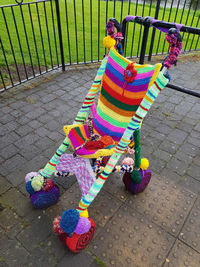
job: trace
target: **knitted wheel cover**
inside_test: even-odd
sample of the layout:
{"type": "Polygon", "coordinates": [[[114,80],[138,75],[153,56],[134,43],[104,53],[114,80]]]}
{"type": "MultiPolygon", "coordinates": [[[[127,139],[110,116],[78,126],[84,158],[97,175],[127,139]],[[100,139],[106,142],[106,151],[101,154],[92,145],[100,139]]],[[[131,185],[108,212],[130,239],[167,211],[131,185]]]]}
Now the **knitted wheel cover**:
{"type": "Polygon", "coordinates": [[[124,173],[123,177],[123,181],[127,190],[135,194],[142,192],[147,186],[151,179],[151,171],[148,169],[144,171],[140,170],[139,171],[140,173],[142,178],[141,183],[137,184],[136,184],[131,181],[131,177],[130,173],[126,172],[124,173]]]}
{"type": "Polygon", "coordinates": [[[54,204],[58,201],[60,194],[60,193],[59,189],[57,185],[56,185],[48,191],[43,191],[41,190],[31,195],[30,196],[31,202],[33,206],[34,207],[39,209],[46,208],[54,204]]]}
{"type": "Polygon", "coordinates": [[[87,233],[80,235],[73,233],[72,237],[67,237],[66,241],[66,245],[69,249],[71,251],[74,253],[78,253],[82,250],[89,244],[93,237],[95,229],[95,224],[93,220],[89,218],[91,224],[91,228],[90,229],[87,233]]]}

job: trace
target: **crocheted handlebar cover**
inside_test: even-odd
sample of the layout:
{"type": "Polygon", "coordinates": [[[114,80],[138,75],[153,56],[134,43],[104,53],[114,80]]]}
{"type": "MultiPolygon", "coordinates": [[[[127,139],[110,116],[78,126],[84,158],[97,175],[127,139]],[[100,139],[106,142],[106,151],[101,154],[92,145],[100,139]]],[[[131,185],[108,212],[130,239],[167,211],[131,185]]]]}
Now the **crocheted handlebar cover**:
{"type": "Polygon", "coordinates": [[[163,66],[170,70],[172,64],[176,66],[177,62],[177,58],[181,51],[183,45],[181,36],[179,32],[176,28],[170,28],[168,32],[165,37],[166,41],[170,44],[170,49],[169,54],[165,60],[163,62],[163,66]]]}

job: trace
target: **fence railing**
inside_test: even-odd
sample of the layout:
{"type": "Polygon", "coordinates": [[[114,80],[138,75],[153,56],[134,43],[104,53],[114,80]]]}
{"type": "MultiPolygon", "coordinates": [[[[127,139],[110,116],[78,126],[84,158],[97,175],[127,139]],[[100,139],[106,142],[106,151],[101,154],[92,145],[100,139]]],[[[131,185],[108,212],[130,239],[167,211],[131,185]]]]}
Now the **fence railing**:
{"type": "MultiPolygon", "coordinates": [[[[111,1],[105,0],[40,0],[36,1],[26,0],[10,0],[13,4],[7,4],[8,0],[1,0],[5,5],[0,5],[0,91],[4,90],[22,83],[45,73],[61,67],[64,70],[67,65],[97,62],[103,58],[105,51],[102,42],[105,35],[105,27],[106,23],[110,17],[114,17],[122,23],[123,18],[127,15],[148,16],[169,22],[174,22],[194,27],[199,27],[200,13],[198,0],[123,0],[119,1],[115,0],[111,1]]],[[[129,58],[139,57],[142,44],[142,39],[143,29],[141,25],[127,25],[126,34],[125,56],[129,58]]],[[[162,54],[167,53],[169,48],[164,39],[164,34],[150,28],[146,51],[146,55],[148,55],[150,60],[152,55],[162,54]]],[[[191,33],[183,33],[182,35],[184,44],[183,51],[191,51],[200,49],[199,36],[191,33]]]]}
{"type": "MultiPolygon", "coordinates": [[[[124,36],[124,40],[122,42],[123,50],[125,47],[126,41],[127,27],[130,21],[138,24],[144,27],[144,30],[142,39],[142,43],[139,62],[140,64],[144,64],[145,57],[145,53],[147,48],[147,43],[149,32],[150,27],[153,27],[156,31],[156,28],[163,31],[163,29],[170,30],[168,29],[174,28],[178,28],[179,31],[185,33],[192,34],[196,34],[200,37],[200,28],[196,28],[178,24],[175,23],[171,23],[157,20],[150,17],[127,16],[126,16],[123,21],[122,26],[122,35],[124,36]]],[[[172,89],[178,91],[200,98],[200,93],[181,86],[174,85],[174,84],[169,83],[168,82],[167,87],[172,89]]]]}

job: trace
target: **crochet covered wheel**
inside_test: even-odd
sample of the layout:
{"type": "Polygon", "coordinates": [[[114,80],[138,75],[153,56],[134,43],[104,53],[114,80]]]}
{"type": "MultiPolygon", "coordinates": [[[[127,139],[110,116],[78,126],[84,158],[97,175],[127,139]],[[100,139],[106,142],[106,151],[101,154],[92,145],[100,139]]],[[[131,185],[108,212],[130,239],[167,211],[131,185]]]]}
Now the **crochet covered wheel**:
{"type": "Polygon", "coordinates": [[[151,179],[151,172],[148,168],[147,170],[139,170],[141,177],[142,178],[140,183],[138,184],[132,182],[131,178],[131,174],[127,172],[123,175],[123,181],[127,190],[135,194],[142,192],[146,188],[149,183],[151,179]]]}
{"type": "MultiPolygon", "coordinates": [[[[81,235],[79,235],[75,233],[73,233],[72,237],[67,237],[66,241],[66,245],[69,249],[71,251],[74,253],[78,253],[86,247],[91,241],[93,237],[95,229],[95,223],[92,219],[88,218],[90,220],[91,226],[89,231],[88,232],[81,235]]],[[[61,237],[60,238],[62,241],[61,237]]]]}
{"type": "Polygon", "coordinates": [[[54,204],[58,201],[60,194],[60,193],[59,189],[57,185],[54,185],[49,191],[45,191],[41,190],[30,195],[30,199],[33,206],[34,207],[38,209],[48,208],[50,206],[54,204]]]}

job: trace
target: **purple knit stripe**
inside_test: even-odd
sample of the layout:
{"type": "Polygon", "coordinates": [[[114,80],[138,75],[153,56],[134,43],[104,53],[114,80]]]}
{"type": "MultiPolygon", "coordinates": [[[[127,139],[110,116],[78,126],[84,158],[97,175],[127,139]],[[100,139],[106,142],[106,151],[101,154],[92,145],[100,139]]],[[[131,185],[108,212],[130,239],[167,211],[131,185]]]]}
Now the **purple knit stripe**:
{"type": "MultiPolygon", "coordinates": [[[[135,92],[142,92],[147,90],[148,86],[148,84],[139,85],[137,86],[133,86],[129,84],[127,84],[126,89],[126,91],[135,92]]],[[[116,77],[115,77],[107,68],[105,72],[107,76],[107,77],[113,81],[116,85],[122,88],[123,88],[124,84],[125,83],[121,81],[116,77]]]]}
{"type": "MultiPolygon", "coordinates": [[[[93,123],[93,126],[94,128],[97,132],[99,134],[102,136],[105,136],[105,133],[100,129],[93,123]]],[[[114,141],[118,141],[122,138],[120,137],[112,136],[112,137],[114,141]]]]}
{"type": "MultiPolygon", "coordinates": [[[[114,68],[118,71],[123,75],[124,75],[124,69],[119,65],[110,57],[109,58],[108,63],[114,67],[112,68],[114,68]]],[[[152,76],[154,72],[154,70],[144,73],[138,73],[136,77],[137,80],[140,79],[152,77],[152,76]]]]}

